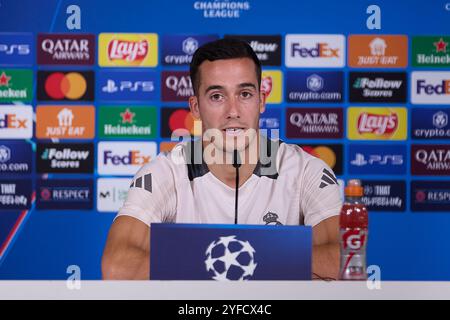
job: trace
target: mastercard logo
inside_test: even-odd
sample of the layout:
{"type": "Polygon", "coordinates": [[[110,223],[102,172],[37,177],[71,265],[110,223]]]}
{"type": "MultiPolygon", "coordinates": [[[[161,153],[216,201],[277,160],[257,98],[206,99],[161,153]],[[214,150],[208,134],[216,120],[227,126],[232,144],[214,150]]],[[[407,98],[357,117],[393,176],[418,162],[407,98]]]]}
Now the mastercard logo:
{"type": "Polygon", "coordinates": [[[66,99],[73,100],[77,100],[83,97],[86,92],[87,88],[87,84],[86,80],[83,75],[77,72],[71,72],[66,74],[59,72],[55,72],[48,76],[45,82],[45,90],[48,96],[56,100],[66,99]]]}
{"type": "Polygon", "coordinates": [[[302,149],[312,155],[324,161],[330,168],[334,168],[336,164],[336,155],[332,149],[326,146],[319,146],[315,147],[307,146],[302,146],[302,149]]]}
{"type": "Polygon", "coordinates": [[[169,125],[170,130],[173,132],[178,129],[184,129],[189,131],[191,135],[199,135],[197,134],[196,133],[196,125],[198,128],[200,121],[194,118],[190,111],[182,109],[178,110],[177,110],[170,115],[168,123],[169,125]],[[198,122],[197,126],[196,122],[198,122]]]}

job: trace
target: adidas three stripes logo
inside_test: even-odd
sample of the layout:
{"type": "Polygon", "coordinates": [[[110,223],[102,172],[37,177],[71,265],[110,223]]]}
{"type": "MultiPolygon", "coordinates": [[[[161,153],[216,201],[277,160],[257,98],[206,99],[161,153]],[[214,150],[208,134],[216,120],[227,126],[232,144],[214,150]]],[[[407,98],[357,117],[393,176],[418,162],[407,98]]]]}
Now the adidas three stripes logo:
{"type": "Polygon", "coordinates": [[[330,185],[336,184],[336,185],[338,184],[337,180],[333,174],[329,171],[326,168],[325,170],[324,168],[323,173],[321,180],[321,183],[319,187],[321,189],[326,187],[330,185]]]}
{"type": "Polygon", "coordinates": [[[150,172],[149,174],[147,174],[134,180],[130,186],[130,188],[134,187],[137,188],[141,188],[151,193],[152,193],[152,177],[150,172]]]}

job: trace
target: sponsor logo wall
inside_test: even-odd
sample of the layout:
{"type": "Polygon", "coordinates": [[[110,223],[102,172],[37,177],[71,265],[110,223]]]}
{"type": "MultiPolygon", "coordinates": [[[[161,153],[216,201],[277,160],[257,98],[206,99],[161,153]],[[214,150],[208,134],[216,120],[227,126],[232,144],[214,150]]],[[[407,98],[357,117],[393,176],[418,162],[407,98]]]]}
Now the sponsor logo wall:
{"type": "Polygon", "coordinates": [[[362,178],[367,185],[365,199],[371,211],[424,211],[428,208],[446,208],[445,194],[439,182],[450,174],[450,71],[450,35],[427,36],[338,34],[286,34],[280,35],[115,33],[109,32],[96,34],[72,33],[0,33],[0,174],[5,175],[5,192],[1,193],[0,210],[22,210],[31,206],[32,192],[36,192],[37,209],[94,209],[100,212],[116,212],[125,199],[131,178],[141,166],[149,162],[160,152],[168,152],[181,137],[198,136],[201,132],[201,123],[194,118],[187,107],[193,88],[189,73],[189,64],[196,49],[203,44],[223,37],[238,38],[248,42],[263,64],[261,88],[266,94],[266,111],[260,115],[259,125],[265,135],[299,145],[302,149],[326,162],[340,179],[362,178]],[[23,179],[13,185],[14,178],[23,179]]]}

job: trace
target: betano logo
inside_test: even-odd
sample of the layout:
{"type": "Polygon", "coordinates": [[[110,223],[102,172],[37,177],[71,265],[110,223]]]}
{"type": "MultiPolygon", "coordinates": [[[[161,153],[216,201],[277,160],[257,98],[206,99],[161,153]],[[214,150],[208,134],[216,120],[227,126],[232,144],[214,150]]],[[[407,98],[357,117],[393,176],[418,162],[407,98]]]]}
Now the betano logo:
{"type": "Polygon", "coordinates": [[[33,134],[33,111],[31,106],[22,106],[0,105],[0,139],[28,139],[32,138],[33,134]]]}
{"type": "Polygon", "coordinates": [[[288,34],[286,37],[286,43],[285,64],[289,67],[343,67],[345,62],[345,37],[342,35],[316,35],[294,34],[288,34]]]}
{"type": "Polygon", "coordinates": [[[278,70],[264,70],[262,73],[261,90],[266,92],[266,103],[282,103],[282,72],[278,70]]]}
{"type": "Polygon", "coordinates": [[[68,139],[90,139],[94,138],[95,110],[93,106],[37,106],[36,113],[36,135],[38,139],[51,139],[55,138],[68,139]]]}
{"type": "Polygon", "coordinates": [[[408,56],[408,45],[407,36],[403,35],[350,35],[348,39],[349,52],[348,61],[348,65],[351,67],[369,67],[392,68],[401,68],[407,66],[408,56]]]}
{"type": "Polygon", "coordinates": [[[406,108],[376,108],[352,107],[348,109],[348,138],[352,140],[405,140],[407,133],[407,113],[406,108]]]}
{"type": "Polygon", "coordinates": [[[153,67],[157,65],[158,59],[158,36],[154,33],[131,34],[117,33],[119,34],[107,33],[101,33],[99,36],[99,65],[108,67],[153,67]]]}

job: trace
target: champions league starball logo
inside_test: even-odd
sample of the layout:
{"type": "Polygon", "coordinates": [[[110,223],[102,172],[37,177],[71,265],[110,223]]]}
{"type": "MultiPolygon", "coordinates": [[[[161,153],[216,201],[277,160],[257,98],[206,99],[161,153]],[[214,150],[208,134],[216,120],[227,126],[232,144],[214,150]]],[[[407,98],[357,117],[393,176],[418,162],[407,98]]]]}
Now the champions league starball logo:
{"type": "Polygon", "coordinates": [[[205,263],[207,271],[212,274],[212,279],[220,281],[229,281],[236,280],[240,281],[247,280],[253,275],[257,265],[254,261],[255,250],[248,241],[243,241],[236,239],[236,236],[228,236],[226,237],[220,237],[218,240],[211,242],[206,251],[206,258],[205,263]]]}

